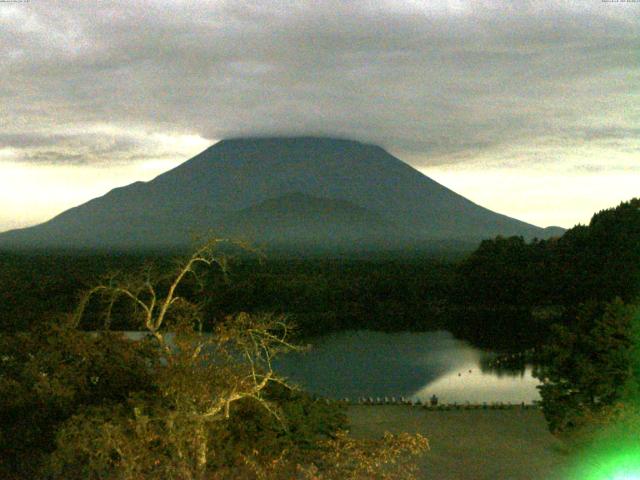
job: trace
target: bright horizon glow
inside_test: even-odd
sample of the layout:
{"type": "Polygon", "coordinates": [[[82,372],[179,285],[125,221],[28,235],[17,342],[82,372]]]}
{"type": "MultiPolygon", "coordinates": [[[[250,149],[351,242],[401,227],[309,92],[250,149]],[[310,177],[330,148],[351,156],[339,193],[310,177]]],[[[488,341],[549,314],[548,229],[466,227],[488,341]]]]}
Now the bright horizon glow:
{"type": "MultiPolygon", "coordinates": [[[[124,132],[139,146],[139,154],[144,160],[118,161],[114,163],[65,164],[57,165],[52,163],[40,164],[19,161],[12,149],[0,149],[0,232],[12,229],[32,226],[46,221],[66,210],[108,193],[112,189],[128,185],[137,181],[148,181],[193,157],[211,145],[213,141],[194,135],[155,133],[150,134],[141,129],[130,128],[124,132]]],[[[122,134],[123,130],[105,125],[98,125],[91,130],[95,133],[108,135],[110,133],[122,134]]]]}
{"type": "Polygon", "coordinates": [[[461,170],[448,170],[444,167],[419,168],[421,172],[455,192],[484,207],[497,212],[541,227],[556,226],[570,228],[578,224],[588,224],[593,214],[604,209],[611,208],[640,195],[640,172],[626,172],[614,171],[597,173],[573,174],[569,173],[559,174],[538,170],[503,169],[493,168],[461,170]]]}
{"type": "Polygon", "coordinates": [[[114,167],[99,166],[51,165],[35,165],[6,162],[0,163],[0,232],[16,228],[22,228],[38,224],[48,220],[68,209],[84,203],[94,198],[102,196],[114,188],[124,186],[137,181],[147,181],[180,164],[181,162],[151,160],[130,165],[122,165],[114,167]]]}

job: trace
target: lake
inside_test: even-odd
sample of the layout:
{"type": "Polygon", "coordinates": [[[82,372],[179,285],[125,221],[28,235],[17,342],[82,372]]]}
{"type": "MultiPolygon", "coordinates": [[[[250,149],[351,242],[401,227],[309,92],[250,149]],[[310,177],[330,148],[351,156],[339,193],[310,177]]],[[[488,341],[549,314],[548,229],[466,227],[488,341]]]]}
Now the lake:
{"type": "Polygon", "coordinates": [[[486,368],[496,355],[475,348],[464,342],[456,339],[447,331],[390,333],[366,331],[344,331],[310,339],[312,347],[309,351],[289,354],[276,361],[275,369],[294,383],[315,394],[337,399],[348,398],[354,401],[361,397],[404,397],[425,402],[435,393],[441,403],[473,403],[492,402],[531,403],[540,399],[536,386],[540,383],[532,375],[532,369],[529,365],[517,374],[486,368]]]}

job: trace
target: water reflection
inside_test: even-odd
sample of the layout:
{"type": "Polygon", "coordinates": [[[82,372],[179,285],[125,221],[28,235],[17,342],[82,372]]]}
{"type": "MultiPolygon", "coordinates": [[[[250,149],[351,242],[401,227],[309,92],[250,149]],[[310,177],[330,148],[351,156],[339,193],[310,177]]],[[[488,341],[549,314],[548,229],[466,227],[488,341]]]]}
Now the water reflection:
{"type": "Polygon", "coordinates": [[[540,398],[536,389],[538,381],[532,377],[531,367],[526,367],[515,375],[506,373],[491,363],[495,356],[481,351],[453,338],[451,334],[445,331],[412,333],[408,332],[390,333],[362,331],[346,331],[315,338],[311,342],[313,347],[309,352],[289,354],[276,363],[276,370],[313,393],[333,398],[388,397],[406,397],[425,402],[434,393],[443,403],[522,402],[529,403],[540,398]]]}
{"type": "Polygon", "coordinates": [[[530,365],[531,362],[527,362],[524,357],[514,355],[512,356],[500,356],[485,354],[480,359],[480,368],[483,373],[493,374],[499,377],[518,377],[522,378],[526,375],[527,369],[530,365]]]}
{"type": "Polygon", "coordinates": [[[417,390],[411,397],[419,399],[423,402],[433,394],[437,395],[442,403],[462,403],[469,402],[473,404],[499,402],[519,403],[524,402],[528,404],[540,399],[536,386],[539,384],[538,380],[532,377],[532,367],[527,367],[521,375],[514,376],[506,373],[500,375],[479,371],[477,362],[462,366],[461,372],[445,375],[417,390]]]}

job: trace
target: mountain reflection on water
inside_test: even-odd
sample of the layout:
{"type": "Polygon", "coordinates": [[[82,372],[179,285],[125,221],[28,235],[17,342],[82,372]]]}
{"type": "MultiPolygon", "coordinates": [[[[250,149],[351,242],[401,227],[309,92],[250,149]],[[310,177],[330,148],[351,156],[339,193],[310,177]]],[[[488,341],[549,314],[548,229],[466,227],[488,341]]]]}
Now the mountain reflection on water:
{"type": "Polygon", "coordinates": [[[523,402],[529,403],[540,398],[536,387],[540,382],[532,376],[532,368],[526,365],[520,373],[486,368],[493,354],[479,350],[462,341],[456,339],[447,331],[425,332],[404,332],[390,333],[366,331],[345,331],[314,338],[310,341],[312,348],[307,352],[289,354],[279,359],[275,366],[278,372],[312,393],[337,399],[348,398],[355,400],[361,397],[405,397],[426,402],[434,393],[442,403],[523,402]]]}

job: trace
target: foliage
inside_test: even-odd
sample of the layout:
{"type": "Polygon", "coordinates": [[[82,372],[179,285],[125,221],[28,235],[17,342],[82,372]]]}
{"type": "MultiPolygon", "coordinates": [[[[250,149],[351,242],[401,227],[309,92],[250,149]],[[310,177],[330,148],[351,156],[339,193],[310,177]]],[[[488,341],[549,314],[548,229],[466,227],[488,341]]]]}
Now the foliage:
{"type": "Polygon", "coordinates": [[[477,249],[459,267],[458,272],[464,280],[458,287],[458,293],[466,302],[478,305],[492,304],[511,305],[522,303],[529,304],[530,295],[528,288],[530,284],[530,276],[529,265],[531,261],[529,247],[522,237],[512,237],[506,238],[499,236],[492,240],[484,240],[477,249]]]}
{"type": "Polygon", "coordinates": [[[304,467],[299,465],[298,470],[303,474],[302,479],[309,480],[344,479],[363,480],[389,480],[396,479],[413,480],[418,470],[413,458],[420,455],[429,448],[428,440],[419,434],[413,436],[405,433],[396,436],[389,433],[385,434],[382,442],[372,441],[359,441],[349,437],[346,432],[338,432],[335,437],[321,443],[321,450],[314,464],[304,467]]]}
{"type": "Polygon", "coordinates": [[[574,452],[570,478],[575,479],[632,478],[637,474],[640,468],[640,399],[638,387],[640,383],[640,310],[638,310],[632,324],[630,336],[632,340],[630,364],[630,375],[623,389],[622,395],[615,403],[606,406],[597,412],[588,412],[582,422],[583,426],[568,439],[574,452]]]}
{"type": "Polygon", "coordinates": [[[79,409],[90,406],[116,404],[123,401],[133,392],[153,392],[155,388],[147,364],[153,353],[146,344],[127,341],[118,334],[107,332],[97,335],[88,335],[73,328],[70,321],[66,320],[48,322],[25,332],[0,335],[0,351],[2,355],[0,366],[0,426],[0,472],[1,476],[10,478],[9,472],[16,472],[32,479],[43,458],[53,450],[54,436],[59,426],[79,409]]]}
{"type": "MultiPolygon", "coordinates": [[[[388,331],[442,328],[446,322],[446,305],[453,278],[453,266],[449,263],[422,257],[368,259],[340,258],[277,258],[261,263],[254,257],[238,255],[229,259],[231,267],[225,280],[216,266],[200,272],[198,281],[190,275],[181,284],[181,296],[200,305],[205,330],[211,331],[214,325],[223,318],[243,311],[254,314],[272,312],[285,315],[297,324],[299,334],[308,335],[346,329],[370,328],[388,331]]],[[[0,330],[22,329],[39,322],[44,315],[60,314],[74,309],[81,292],[95,285],[97,278],[101,284],[111,281],[126,283],[126,277],[138,276],[139,270],[147,271],[160,290],[168,288],[168,279],[153,273],[166,271],[172,264],[170,256],[158,254],[94,254],[50,252],[49,256],[22,254],[0,254],[0,322],[0,330]],[[104,278],[105,272],[114,270],[123,272],[113,279],[104,278]]],[[[112,306],[111,329],[129,330],[139,328],[133,319],[133,307],[121,297],[112,306]]],[[[83,328],[101,329],[106,305],[92,300],[85,313],[83,328]]]]}
{"type": "Polygon", "coordinates": [[[634,352],[634,344],[631,332],[634,309],[626,305],[618,298],[605,305],[594,303],[584,304],[576,309],[575,313],[570,313],[571,322],[554,325],[550,343],[542,350],[541,363],[535,374],[542,382],[540,389],[544,414],[552,432],[568,432],[577,430],[593,422],[593,418],[598,416],[623,398],[633,377],[631,368],[634,352]]]}
{"type": "Polygon", "coordinates": [[[640,197],[594,215],[588,226],[579,225],[569,230],[561,237],[527,243],[520,237],[498,238],[483,241],[477,250],[459,264],[450,300],[451,305],[458,306],[460,313],[452,317],[460,322],[453,325],[454,332],[489,347],[500,335],[517,348],[526,348],[543,344],[551,332],[551,324],[567,321],[568,316],[562,311],[575,309],[578,305],[590,302],[607,303],[618,297],[628,303],[633,303],[640,296],[640,197]]]}
{"type": "MultiPolygon", "coordinates": [[[[203,305],[193,297],[204,284],[202,276],[214,266],[224,273],[227,261],[216,253],[217,240],[203,246],[168,275],[156,275],[150,267],[138,275],[112,275],[86,292],[73,316],[48,328],[35,328],[30,332],[2,335],[2,367],[0,382],[3,422],[1,467],[6,478],[96,479],[103,478],[136,479],[140,478],[187,479],[222,478],[285,478],[300,465],[310,469],[330,452],[330,441],[345,424],[344,415],[333,405],[312,399],[289,386],[272,368],[273,357],[297,348],[290,340],[290,327],[280,315],[239,313],[217,322],[210,333],[203,331],[203,305]],[[107,328],[125,314],[146,333],[136,342],[106,329],[90,333],[78,329],[89,315],[101,320],[107,328]]],[[[417,452],[408,437],[399,442],[363,443],[362,448],[378,448],[390,459],[398,459],[406,453],[402,446],[417,452]]],[[[353,465],[366,461],[361,450],[353,450],[353,465]]],[[[320,471],[324,478],[337,478],[332,473],[320,471]]]]}

